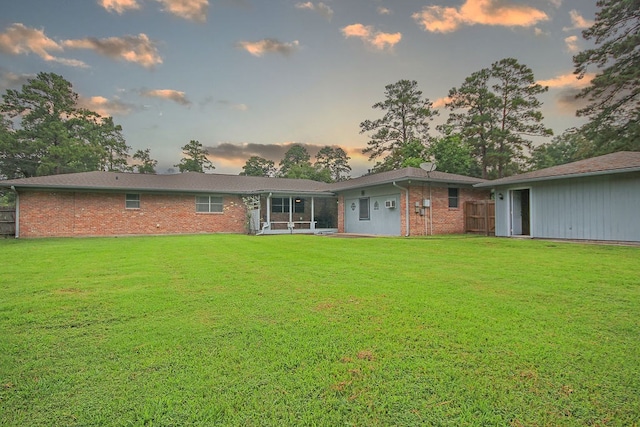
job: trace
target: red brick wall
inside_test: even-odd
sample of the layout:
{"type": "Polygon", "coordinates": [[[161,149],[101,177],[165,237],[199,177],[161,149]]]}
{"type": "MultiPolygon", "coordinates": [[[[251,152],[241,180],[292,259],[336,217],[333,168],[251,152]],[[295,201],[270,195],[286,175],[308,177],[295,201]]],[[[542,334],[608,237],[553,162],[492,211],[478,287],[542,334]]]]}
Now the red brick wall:
{"type": "MultiPolygon", "coordinates": [[[[430,198],[428,184],[422,185],[413,185],[409,187],[409,219],[410,235],[415,236],[436,234],[453,234],[464,233],[464,202],[475,200],[489,200],[491,191],[469,188],[459,188],[458,195],[458,208],[449,208],[448,187],[431,186],[431,208],[424,208],[424,215],[415,212],[415,203],[419,202],[422,206],[422,200],[430,198]],[[432,217],[433,224],[429,223],[432,217]],[[429,214],[432,208],[432,215],[429,214]]],[[[404,236],[406,228],[404,203],[405,196],[403,191],[401,199],[402,210],[401,231],[404,236]]]]}
{"type": "Polygon", "coordinates": [[[26,191],[19,194],[19,237],[94,236],[146,234],[213,233],[223,232],[236,233],[245,233],[245,208],[239,196],[223,195],[224,205],[223,213],[195,213],[195,195],[140,194],[140,209],[125,209],[125,193],[54,192],[48,191],[26,191]]]}
{"type": "Polygon", "coordinates": [[[339,195],[338,200],[338,232],[340,233],[344,233],[345,231],[345,225],[344,204],[344,195],[339,195]]]}

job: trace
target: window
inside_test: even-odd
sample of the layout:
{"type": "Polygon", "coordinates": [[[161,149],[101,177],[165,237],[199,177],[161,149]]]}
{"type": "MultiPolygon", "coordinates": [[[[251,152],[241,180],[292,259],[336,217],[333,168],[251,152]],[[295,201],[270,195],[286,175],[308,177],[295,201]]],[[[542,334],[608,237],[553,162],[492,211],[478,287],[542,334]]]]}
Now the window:
{"type": "Polygon", "coordinates": [[[129,193],[125,195],[125,208],[128,209],[140,209],[140,195],[138,194],[129,193]]]}
{"type": "Polygon", "coordinates": [[[196,196],[196,212],[201,213],[223,213],[223,198],[220,196],[196,196]]]}
{"type": "Polygon", "coordinates": [[[274,213],[288,213],[289,211],[289,199],[287,198],[272,198],[271,205],[271,212],[274,213]]]}
{"type": "Polygon", "coordinates": [[[448,191],[449,208],[458,208],[459,206],[459,201],[458,203],[459,195],[459,189],[457,188],[449,188],[448,191]]]}
{"type": "MultiPolygon", "coordinates": [[[[277,198],[275,197],[271,199],[271,213],[288,213],[290,208],[290,198],[277,198]]],[[[305,204],[305,200],[301,197],[297,197],[293,199],[293,205],[294,213],[304,213],[305,204]]]]}
{"type": "Polygon", "coordinates": [[[368,220],[370,219],[369,212],[369,198],[360,198],[359,201],[359,220],[368,220]]]}

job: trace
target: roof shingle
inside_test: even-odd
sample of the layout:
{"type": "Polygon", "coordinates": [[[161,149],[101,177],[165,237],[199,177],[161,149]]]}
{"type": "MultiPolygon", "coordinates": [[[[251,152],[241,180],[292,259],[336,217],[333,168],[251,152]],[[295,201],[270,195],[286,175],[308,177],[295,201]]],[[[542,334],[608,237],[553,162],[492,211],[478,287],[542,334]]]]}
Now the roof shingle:
{"type": "Polygon", "coordinates": [[[483,179],[437,171],[428,172],[419,168],[408,167],[406,168],[364,176],[332,184],[330,188],[334,191],[339,191],[357,188],[391,183],[397,181],[411,180],[429,182],[460,184],[471,185],[486,182],[483,179]]]}
{"type": "Polygon", "coordinates": [[[153,191],[212,193],[251,194],[261,192],[273,192],[331,194],[328,184],[311,180],[257,177],[216,174],[207,174],[190,172],[178,174],[164,175],[95,171],[94,172],[78,173],[56,175],[0,181],[0,186],[7,187],[14,186],[24,188],[43,188],[99,190],[153,191]]]}
{"type": "Polygon", "coordinates": [[[356,178],[346,181],[331,184],[303,179],[272,178],[217,174],[207,174],[190,172],[178,174],[164,175],[98,171],[55,175],[0,181],[0,187],[41,188],[80,190],[163,191],[168,192],[218,193],[229,194],[253,194],[269,192],[280,193],[330,195],[334,192],[355,188],[386,184],[408,180],[438,182],[469,185],[483,182],[485,180],[436,171],[428,173],[421,169],[409,167],[402,169],[356,178]]]}
{"type": "Polygon", "coordinates": [[[477,184],[476,187],[492,187],[509,184],[539,181],[554,179],[561,179],[592,175],[640,171],[640,152],[634,152],[622,151],[601,156],[552,167],[547,168],[477,184]]]}

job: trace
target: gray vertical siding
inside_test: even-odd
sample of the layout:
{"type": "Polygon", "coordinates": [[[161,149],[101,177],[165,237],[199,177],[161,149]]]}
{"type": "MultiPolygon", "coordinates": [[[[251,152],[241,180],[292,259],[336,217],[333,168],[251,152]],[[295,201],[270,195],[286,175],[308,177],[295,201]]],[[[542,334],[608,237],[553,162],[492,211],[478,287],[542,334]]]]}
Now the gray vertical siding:
{"type": "MultiPolygon", "coordinates": [[[[640,173],[595,176],[591,177],[538,182],[528,184],[531,191],[531,236],[541,238],[629,241],[640,241],[640,173]]],[[[510,236],[509,221],[508,187],[496,188],[496,194],[502,192],[505,200],[496,200],[496,236],[510,236]]]]}
{"type": "Polygon", "coordinates": [[[496,197],[495,214],[496,215],[495,222],[495,235],[499,237],[506,237],[510,235],[509,227],[510,223],[509,216],[509,198],[510,196],[507,188],[497,188],[495,192],[496,197]],[[500,192],[503,196],[503,199],[501,200],[498,195],[500,192]]]}
{"type": "Polygon", "coordinates": [[[401,235],[400,191],[392,187],[387,188],[381,188],[365,189],[365,195],[361,195],[361,190],[345,193],[344,217],[345,219],[345,232],[350,233],[357,233],[383,235],[397,236],[401,235]],[[359,199],[363,197],[370,199],[370,220],[359,220],[359,199]],[[396,204],[396,209],[391,209],[385,208],[385,200],[395,200],[396,204]],[[378,202],[378,210],[374,209],[375,202],[378,202]],[[355,206],[355,210],[351,209],[352,202],[355,206]]]}

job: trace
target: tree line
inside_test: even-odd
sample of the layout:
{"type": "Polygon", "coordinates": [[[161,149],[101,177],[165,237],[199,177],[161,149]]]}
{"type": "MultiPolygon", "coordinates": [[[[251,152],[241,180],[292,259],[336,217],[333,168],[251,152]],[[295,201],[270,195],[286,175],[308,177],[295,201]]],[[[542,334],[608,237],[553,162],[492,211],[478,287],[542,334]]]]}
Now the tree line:
{"type": "Polygon", "coordinates": [[[417,81],[401,80],[385,87],[385,100],[372,105],[385,113],[382,118],[360,122],[361,133],[368,133],[369,140],[364,151],[375,164],[373,173],[405,166],[415,166],[426,160],[436,161],[439,170],[484,178],[500,178],[524,171],[544,168],[622,150],[640,151],[640,49],[640,9],[637,1],[597,0],[600,9],[592,26],[583,32],[584,39],[595,41],[596,47],[582,52],[573,58],[576,78],[583,79],[590,67],[598,70],[594,78],[576,97],[587,101],[587,106],[578,110],[576,115],[589,118],[583,127],[568,129],[548,142],[534,147],[531,137],[552,137],[552,131],[544,126],[539,96],[549,90],[537,83],[531,69],[512,58],[505,58],[469,75],[460,85],[449,90],[446,105],[449,114],[446,124],[437,127],[439,135],[430,134],[429,124],[439,113],[417,87],[417,81]]]}
{"type": "MultiPolygon", "coordinates": [[[[150,149],[138,150],[132,154],[122,134],[122,127],[114,122],[112,117],[105,117],[78,105],[78,95],[73,91],[71,83],[55,73],[40,73],[30,80],[19,90],[8,89],[2,98],[0,121],[0,176],[7,179],[99,170],[144,173],[156,173],[157,161],[151,157],[150,149]]],[[[273,161],[255,156],[248,159],[240,175],[274,176],[290,178],[304,178],[328,182],[346,179],[351,168],[348,164],[349,158],[342,148],[326,146],[318,152],[312,165],[307,149],[295,143],[285,154],[278,170],[273,161]]],[[[173,165],[181,172],[204,172],[215,168],[205,147],[198,140],[192,140],[181,148],[183,155],[179,163],[173,165]]]]}
{"type": "MultiPolygon", "coordinates": [[[[437,135],[433,135],[429,125],[439,113],[428,98],[424,98],[415,80],[402,80],[385,86],[384,99],[372,106],[383,113],[382,117],[361,122],[359,131],[370,138],[364,151],[375,164],[371,173],[418,165],[426,160],[435,161],[441,171],[485,178],[499,178],[532,169],[538,169],[620,150],[640,150],[640,82],[636,76],[640,65],[640,12],[635,2],[598,0],[599,11],[593,26],[582,33],[584,38],[595,42],[596,47],[582,52],[574,57],[575,75],[583,79],[590,67],[598,68],[596,76],[577,96],[587,101],[587,106],[577,111],[577,115],[589,118],[587,125],[569,130],[534,148],[531,137],[552,137],[552,131],[544,125],[539,96],[549,90],[536,82],[533,71],[513,58],[505,58],[471,74],[458,86],[450,89],[445,106],[449,114],[446,123],[436,127],[437,135]]],[[[72,85],[61,76],[51,73],[39,73],[19,90],[8,89],[2,98],[0,109],[0,177],[15,178],[97,170],[132,171],[140,173],[156,173],[157,161],[151,157],[150,149],[138,150],[131,155],[120,125],[115,124],[112,117],[104,117],[80,106],[72,85]]],[[[351,169],[346,151],[338,147],[325,146],[315,155],[314,163],[304,145],[294,144],[285,154],[277,169],[274,161],[257,156],[249,157],[240,175],[314,179],[328,182],[348,179],[351,169]]],[[[181,148],[184,156],[175,166],[182,172],[204,172],[215,168],[200,141],[192,140],[181,148]]]]}

